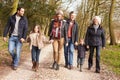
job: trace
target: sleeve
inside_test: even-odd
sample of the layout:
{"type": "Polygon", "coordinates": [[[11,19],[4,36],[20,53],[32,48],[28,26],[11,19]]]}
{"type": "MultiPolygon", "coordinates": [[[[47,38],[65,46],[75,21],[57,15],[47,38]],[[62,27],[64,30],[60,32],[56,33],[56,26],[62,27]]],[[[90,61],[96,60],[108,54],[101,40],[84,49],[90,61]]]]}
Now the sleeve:
{"type": "Polygon", "coordinates": [[[105,32],[102,28],[102,35],[101,33],[102,43],[102,47],[105,47],[106,41],[105,36],[105,32]]]}
{"type": "Polygon", "coordinates": [[[76,27],[75,38],[75,42],[78,42],[78,24],[76,22],[76,27]]]}
{"type": "Polygon", "coordinates": [[[53,39],[52,38],[52,33],[51,35],[52,30],[53,22],[52,20],[49,26],[49,31],[48,32],[49,40],[53,39]]]}
{"type": "Polygon", "coordinates": [[[25,20],[25,24],[26,22],[25,26],[23,30],[23,34],[22,38],[26,39],[28,28],[28,21],[26,17],[25,20]]]}
{"type": "Polygon", "coordinates": [[[65,42],[66,43],[68,43],[68,35],[67,37],[68,29],[68,25],[66,21],[65,23],[64,30],[65,42]]]}
{"type": "Polygon", "coordinates": [[[10,24],[11,20],[10,22],[11,18],[10,16],[6,25],[3,33],[3,37],[6,37],[8,33],[11,26],[11,22],[10,24]]]}
{"type": "Polygon", "coordinates": [[[88,45],[88,41],[89,33],[89,29],[88,27],[85,37],[85,44],[88,45]]]}

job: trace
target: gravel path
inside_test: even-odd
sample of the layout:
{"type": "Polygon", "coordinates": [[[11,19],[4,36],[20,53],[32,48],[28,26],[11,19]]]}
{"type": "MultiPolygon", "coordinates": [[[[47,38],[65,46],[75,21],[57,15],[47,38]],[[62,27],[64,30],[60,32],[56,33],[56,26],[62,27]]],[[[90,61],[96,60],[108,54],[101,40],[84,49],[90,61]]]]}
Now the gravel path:
{"type": "MultiPolygon", "coordinates": [[[[8,74],[6,75],[1,79],[0,80],[120,80],[116,78],[115,77],[111,78],[112,77],[106,78],[109,74],[107,72],[107,76],[105,72],[104,75],[102,75],[104,71],[103,71],[99,74],[93,72],[95,71],[94,65],[91,71],[87,70],[87,60],[88,62],[87,58],[88,60],[87,55],[85,61],[85,62],[83,66],[83,72],[80,72],[78,67],[77,69],[76,66],[76,53],[74,53],[74,68],[75,69],[71,70],[64,68],[64,57],[62,57],[60,68],[61,69],[57,71],[52,69],[51,68],[53,60],[52,55],[53,55],[52,50],[52,45],[50,45],[46,46],[43,50],[42,48],[42,51],[40,55],[40,64],[39,71],[37,72],[32,71],[31,68],[31,56],[29,55],[28,59],[19,66],[18,70],[14,71],[12,71],[8,74]]],[[[102,69],[104,70],[106,69],[102,69]]]]}

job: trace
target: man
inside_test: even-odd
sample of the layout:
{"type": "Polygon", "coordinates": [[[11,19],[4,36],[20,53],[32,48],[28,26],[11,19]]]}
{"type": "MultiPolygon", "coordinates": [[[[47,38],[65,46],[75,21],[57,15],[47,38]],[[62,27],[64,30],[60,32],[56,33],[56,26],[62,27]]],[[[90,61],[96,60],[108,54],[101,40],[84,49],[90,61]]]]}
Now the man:
{"type": "Polygon", "coordinates": [[[67,40],[66,41],[67,35],[66,37],[67,33],[66,22],[67,21],[63,20],[63,12],[62,11],[58,11],[57,13],[56,11],[55,19],[51,21],[50,28],[49,29],[49,33],[48,33],[50,37],[50,41],[53,45],[53,54],[54,62],[52,68],[56,70],[59,70],[60,58],[61,58],[62,50],[64,43],[64,38],[66,42],[67,40]]]}
{"type": "Polygon", "coordinates": [[[6,43],[7,41],[7,35],[9,31],[9,40],[8,44],[9,42],[8,49],[9,50],[11,57],[12,55],[12,66],[13,70],[16,70],[18,66],[20,59],[20,55],[21,51],[22,43],[25,41],[28,27],[28,23],[26,18],[22,15],[24,15],[24,8],[20,7],[16,9],[18,10],[17,11],[14,15],[10,16],[10,17],[4,30],[3,37],[3,39],[6,43]]]}
{"type": "Polygon", "coordinates": [[[76,15],[72,10],[69,15],[70,19],[67,20],[67,31],[68,43],[65,43],[64,48],[65,62],[65,67],[71,69],[73,68],[73,57],[74,49],[74,45],[77,45],[78,39],[78,25],[75,20],[76,15]]]}

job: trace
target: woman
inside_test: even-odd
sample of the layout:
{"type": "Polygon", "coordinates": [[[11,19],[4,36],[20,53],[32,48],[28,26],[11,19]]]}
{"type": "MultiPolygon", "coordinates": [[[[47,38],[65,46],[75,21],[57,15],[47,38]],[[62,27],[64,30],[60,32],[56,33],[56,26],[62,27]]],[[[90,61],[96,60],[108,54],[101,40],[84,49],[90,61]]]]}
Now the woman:
{"type": "Polygon", "coordinates": [[[92,23],[88,28],[86,33],[85,42],[88,48],[89,47],[90,48],[90,52],[88,62],[88,70],[90,70],[93,65],[93,59],[94,49],[96,49],[96,71],[94,72],[99,73],[100,73],[100,51],[101,47],[104,48],[105,48],[105,34],[103,29],[101,25],[100,26],[101,22],[101,18],[99,16],[95,16],[92,21],[92,23]]]}

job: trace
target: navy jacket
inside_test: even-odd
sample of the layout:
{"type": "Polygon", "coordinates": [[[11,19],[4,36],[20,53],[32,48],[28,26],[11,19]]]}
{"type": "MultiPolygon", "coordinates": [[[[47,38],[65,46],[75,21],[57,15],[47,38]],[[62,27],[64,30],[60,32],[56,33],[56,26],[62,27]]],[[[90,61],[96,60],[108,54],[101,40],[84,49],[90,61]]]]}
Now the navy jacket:
{"type": "Polygon", "coordinates": [[[93,26],[94,25],[92,25],[88,27],[85,38],[85,44],[91,46],[100,46],[105,47],[105,33],[102,27],[100,25],[98,28],[96,33],[95,34],[95,30],[93,26]]]}
{"type": "Polygon", "coordinates": [[[87,50],[86,46],[83,44],[84,45],[79,44],[77,47],[78,53],[78,58],[85,58],[85,53],[87,50]]]}
{"type": "MultiPolygon", "coordinates": [[[[62,20],[61,33],[61,38],[64,38],[66,43],[68,40],[67,35],[67,31],[66,20],[62,20]]],[[[53,24],[55,20],[52,20],[50,24],[50,29],[49,27],[48,35],[50,38],[50,40],[55,38],[53,36],[51,33],[52,33],[53,25],[55,24],[53,24]]]]}
{"type": "MultiPolygon", "coordinates": [[[[21,19],[19,20],[18,29],[18,35],[19,39],[22,38],[26,39],[27,32],[28,28],[28,22],[26,18],[27,17],[21,16],[21,19]]],[[[11,18],[9,18],[6,26],[4,30],[3,37],[6,37],[9,31],[9,37],[10,37],[14,30],[16,21],[15,15],[16,17],[16,13],[13,15],[9,17],[11,18]]]]}
{"type": "MultiPolygon", "coordinates": [[[[78,42],[78,25],[75,20],[72,30],[72,43],[78,42]]],[[[69,18],[67,21],[67,30],[68,32],[70,22],[69,18]]]]}

